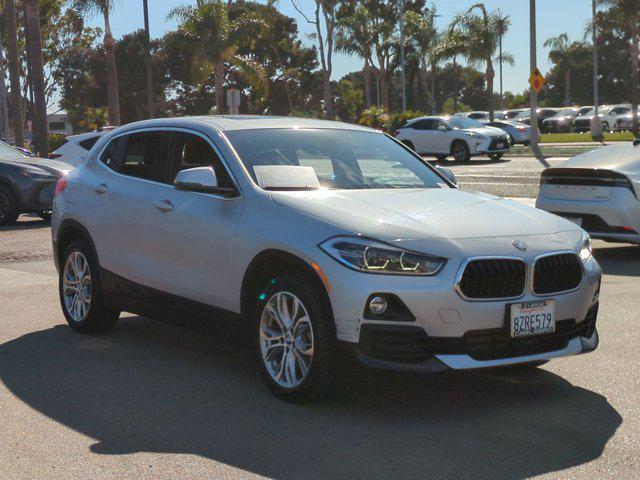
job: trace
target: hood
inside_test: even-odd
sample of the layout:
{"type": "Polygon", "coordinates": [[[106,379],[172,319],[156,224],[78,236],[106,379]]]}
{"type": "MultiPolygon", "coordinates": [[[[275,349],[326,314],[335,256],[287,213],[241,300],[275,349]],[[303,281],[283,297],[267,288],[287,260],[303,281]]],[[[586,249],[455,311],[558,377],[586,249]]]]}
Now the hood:
{"type": "Polygon", "coordinates": [[[618,145],[610,145],[605,147],[601,147],[573,157],[562,165],[563,168],[586,168],[593,169],[614,170],[632,177],[640,177],[640,146],[634,147],[631,142],[618,145]]]}
{"type": "Polygon", "coordinates": [[[451,240],[489,237],[551,234],[563,231],[579,231],[578,227],[564,219],[519,203],[484,194],[475,194],[448,188],[429,189],[365,190],[326,190],[283,192],[272,192],[272,199],[279,204],[325,220],[358,234],[390,242],[398,240],[445,239],[451,240]]]}
{"type": "Polygon", "coordinates": [[[494,127],[488,127],[467,128],[462,130],[466,132],[471,132],[483,135],[489,137],[493,137],[504,136],[505,134],[503,130],[494,127]]]}
{"type": "Polygon", "coordinates": [[[33,157],[5,157],[0,159],[0,163],[4,163],[17,166],[22,165],[27,165],[41,169],[53,175],[65,175],[75,168],[75,167],[67,163],[55,160],[33,157]]]}

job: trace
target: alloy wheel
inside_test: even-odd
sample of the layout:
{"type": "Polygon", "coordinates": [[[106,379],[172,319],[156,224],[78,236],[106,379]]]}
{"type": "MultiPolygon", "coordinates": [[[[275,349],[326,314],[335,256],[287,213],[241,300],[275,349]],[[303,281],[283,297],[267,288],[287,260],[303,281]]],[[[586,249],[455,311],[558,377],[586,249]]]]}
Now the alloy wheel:
{"type": "Polygon", "coordinates": [[[91,274],[88,261],[84,255],[78,251],[73,251],[68,257],[64,267],[63,276],[63,296],[65,308],[68,314],[74,322],[82,322],[87,316],[91,303],[91,295],[92,291],[91,278],[91,274]]]}
{"type": "Polygon", "coordinates": [[[461,161],[465,160],[466,156],[466,153],[464,145],[462,143],[458,143],[454,146],[453,151],[453,155],[455,160],[457,161],[461,161]]]}
{"type": "Polygon", "coordinates": [[[314,338],[312,325],[307,311],[300,299],[290,292],[281,291],[275,294],[265,303],[260,320],[260,343],[262,360],[271,379],[283,388],[294,388],[302,384],[309,374],[314,354],[314,338]]]}

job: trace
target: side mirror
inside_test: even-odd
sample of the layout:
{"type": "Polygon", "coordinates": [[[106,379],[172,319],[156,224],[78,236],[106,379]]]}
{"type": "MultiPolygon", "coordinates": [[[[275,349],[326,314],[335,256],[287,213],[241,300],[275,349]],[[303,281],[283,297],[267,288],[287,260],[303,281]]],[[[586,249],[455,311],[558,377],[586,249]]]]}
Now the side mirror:
{"type": "Polygon", "coordinates": [[[455,175],[451,169],[444,167],[440,166],[436,166],[437,171],[450,182],[455,185],[457,186],[457,181],[455,175]]]}
{"type": "Polygon", "coordinates": [[[180,171],[176,176],[174,182],[174,187],[178,190],[190,191],[202,193],[210,193],[228,196],[234,193],[234,189],[231,188],[219,187],[217,177],[215,171],[212,167],[198,167],[180,171]]]}
{"type": "Polygon", "coordinates": [[[442,125],[438,126],[437,130],[444,132],[447,132],[448,130],[446,126],[442,125]]]}

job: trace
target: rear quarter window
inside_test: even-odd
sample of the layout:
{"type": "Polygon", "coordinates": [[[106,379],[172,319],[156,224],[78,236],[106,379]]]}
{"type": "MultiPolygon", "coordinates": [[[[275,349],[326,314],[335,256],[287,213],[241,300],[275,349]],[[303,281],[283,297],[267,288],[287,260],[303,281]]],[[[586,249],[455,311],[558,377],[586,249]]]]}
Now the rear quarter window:
{"type": "Polygon", "coordinates": [[[93,147],[100,137],[101,136],[95,136],[83,140],[79,142],[78,142],[80,146],[86,150],[90,150],[93,147]]]}

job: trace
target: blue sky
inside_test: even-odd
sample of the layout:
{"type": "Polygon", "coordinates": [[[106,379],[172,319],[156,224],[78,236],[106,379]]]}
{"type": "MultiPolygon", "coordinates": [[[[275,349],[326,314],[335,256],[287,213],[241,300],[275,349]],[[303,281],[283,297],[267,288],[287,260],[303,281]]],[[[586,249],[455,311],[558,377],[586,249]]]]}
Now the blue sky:
{"type": "MultiPolygon", "coordinates": [[[[573,41],[582,38],[585,25],[591,15],[591,0],[537,0],[538,48],[538,65],[544,75],[549,68],[547,52],[542,46],[545,39],[566,32],[573,41]]],[[[511,16],[512,25],[504,40],[504,49],[515,56],[516,63],[514,67],[506,66],[504,70],[504,89],[519,92],[527,88],[527,81],[529,74],[529,0],[484,0],[488,9],[500,8],[503,12],[511,16]]],[[[142,7],[142,0],[122,0],[115,10],[112,17],[112,30],[116,38],[143,26],[142,7]]],[[[167,14],[175,5],[196,3],[190,0],[149,0],[151,36],[155,38],[176,27],[175,22],[167,20],[167,14]]],[[[432,0],[442,17],[438,18],[442,28],[446,26],[455,13],[474,4],[478,0],[432,0]]],[[[362,63],[358,58],[342,55],[335,55],[333,78],[339,78],[346,73],[361,68],[362,63]]],[[[290,0],[279,0],[278,7],[282,12],[297,19],[299,29],[302,33],[304,41],[312,43],[305,35],[312,32],[312,28],[293,8],[290,0]]],[[[312,14],[314,6],[314,0],[299,0],[304,10],[312,14]]],[[[101,26],[100,16],[90,20],[91,25],[101,26]]]]}

